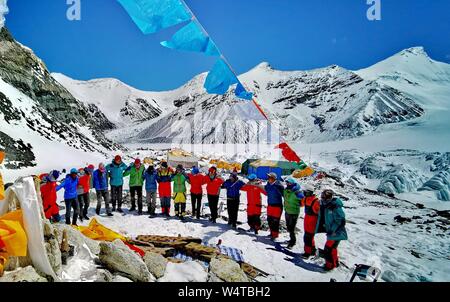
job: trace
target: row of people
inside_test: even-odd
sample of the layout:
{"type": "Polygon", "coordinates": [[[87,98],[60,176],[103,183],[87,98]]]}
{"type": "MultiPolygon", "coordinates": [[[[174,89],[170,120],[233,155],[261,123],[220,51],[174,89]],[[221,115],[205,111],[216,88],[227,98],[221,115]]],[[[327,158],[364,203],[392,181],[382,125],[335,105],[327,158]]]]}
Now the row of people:
{"type": "MultiPolygon", "coordinates": [[[[256,175],[249,175],[247,183],[239,179],[238,173],[232,173],[226,181],[218,174],[216,167],[211,167],[206,175],[202,174],[197,167],[193,167],[189,174],[180,164],[175,170],[168,166],[167,162],[162,162],[157,170],[152,164],[146,169],[138,158],[132,165],[125,165],[117,155],[112,163],[106,166],[102,164],[93,172],[93,166],[78,170],[73,168],[60,185],[55,185],[58,176],[56,171],[50,173],[48,177],[49,181],[42,188],[45,210],[53,202],[45,202],[44,195],[49,195],[45,187],[54,188],[54,204],[56,204],[56,191],[65,188],[64,198],[66,205],[66,223],[70,224],[71,209],[74,210],[72,224],[76,224],[78,215],[81,219],[88,219],[87,212],[89,205],[89,182],[95,188],[97,196],[96,214],[100,214],[101,206],[104,202],[107,215],[112,216],[114,211],[122,212],[122,196],[124,177],[130,176],[131,211],[136,210],[136,195],[137,199],[138,214],[143,214],[143,188],[145,184],[147,206],[150,217],[155,215],[156,203],[158,194],[161,205],[161,215],[170,216],[171,200],[174,200],[175,214],[182,220],[186,214],[187,190],[186,183],[190,184],[190,191],[193,217],[200,218],[203,193],[203,186],[205,186],[211,215],[210,219],[214,224],[218,217],[218,206],[221,189],[225,189],[227,198],[228,224],[236,229],[241,192],[247,192],[247,220],[251,230],[257,234],[261,227],[262,195],[267,195],[267,218],[270,230],[270,237],[274,240],[279,237],[281,217],[284,210],[286,225],[290,238],[287,248],[292,248],[296,243],[296,229],[301,207],[305,207],[304,230],[304,257],[308,257],[316,253],[314,238],[316,233],[323,232],[327,233],[327,242],[324,249],[327,260],[327,268],[331,269],[337,266],[337,247],[340,241],[347,239],[345,228],[345,217],[340,199],[333,196],[333,191],[325,190],[319,200],[314,193],[314,188],[307,185],[302,189],[295,179],[289,177],[285,183],[281,182],[276,174],[270,172],[266,185],[257,179],[256,175]],[[109,196],[109,184],[111,188],[111,210],[109,196]]],[[[52,210],[46,212],[50,217],[54,216],[52,210]]]]}

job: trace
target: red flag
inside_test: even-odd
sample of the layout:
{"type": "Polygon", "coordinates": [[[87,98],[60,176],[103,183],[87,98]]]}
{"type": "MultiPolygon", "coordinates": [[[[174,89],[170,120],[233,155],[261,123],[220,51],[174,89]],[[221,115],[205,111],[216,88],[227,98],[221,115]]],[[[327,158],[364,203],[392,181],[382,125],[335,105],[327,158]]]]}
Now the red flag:
{"type": "Polygon", "coordinates": [[[274,148],[278,148],[282,150],[282,154],[286,160],[299,163],[301,162],[301,158],[297,155],[287,143],[283,143],[279,145],[274,148]]]}

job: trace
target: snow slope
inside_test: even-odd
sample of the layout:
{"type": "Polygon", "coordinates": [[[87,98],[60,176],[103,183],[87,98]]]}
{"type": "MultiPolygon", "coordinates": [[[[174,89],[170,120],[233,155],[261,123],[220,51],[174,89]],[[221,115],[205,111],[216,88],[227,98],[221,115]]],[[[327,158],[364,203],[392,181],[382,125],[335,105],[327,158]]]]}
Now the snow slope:
{"type": "Polygon", "coordinates": [[[99,79],[88,81],[80,81],[74,80],[60,73],[52,73],[52,76],[72,94],[77,99],[87,104],[95,104],[108,118],[111,121],[120,127],[128,126],[133,123],[152,119],[157,117],[163,113],[171,110],[175,107],[169,102],[165,101],[167,93],[147,92],[141,91],[127,85],[116,79],[99,79]]]}

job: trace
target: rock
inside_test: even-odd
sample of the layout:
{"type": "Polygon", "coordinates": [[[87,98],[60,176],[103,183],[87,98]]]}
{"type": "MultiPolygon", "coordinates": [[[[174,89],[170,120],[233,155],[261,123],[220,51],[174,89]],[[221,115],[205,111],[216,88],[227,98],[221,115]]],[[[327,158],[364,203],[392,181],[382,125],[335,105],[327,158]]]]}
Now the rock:
{"type": "Polygon", "coordinates": [[[124,274],[132,280],[139,282],[148,282],[155,281],[155,279],[149,271],[145,263],[135,252],[131,250],[120,240],[116,240],[113,242],[100,242],[100,248],[99,259],[104,266],[112,271],[124,274]]]}
{"type": "Polygon", "coordinates": [[[62,224],[55,224],[54,226],[57,231],[58,235],[58,239],[63,237],[63,231],[66,230],[68,236],[69,242],[69,244],[75,246],[78,251],[83,245],[84,244],[86,244],[90,250],[94,255],[98,255],[100,253],[100,249],[99,242],[91,239],[85,236],[80,232],[72,227],[68,225],[62,224]]]}
{"type": "Polygon", "coordinates": [[[368,220],[368,224],[369,223],[373,225],[377,224],[376,223],[376,222],[372,220],[368,220]]]}
{"type": "MultiPolygon", "coordinates": [[[[229,259],[223,258],[213,258],[210,263],[210,272],[216,276],[220,279],[226,282],[249,282],[248,278],[237,262],[229,259]]],[[[210,276],[210,280],[213,277],[215,276],[210,276]]]]}
{"type": "Polygon", "coordinates": [[[51,224],[48,220],[44,220],[44,230],[45,246],[47,254],[50,264],[55,272],[57,273],[61,270],[62,266],[62,255],[61,255],[58,233],[57,231],[51,224]]]}
{"type": "Polygon", "coordinates": [[[411,222],[412,220],[411,218],[403,217],[400,215],[399,215],[395,217],[394,216],[394,220],[399,223],[411,222]]]}
{"type": "Polygon", "coordinates": [[[158,279],[164,276],[168,262],[169,261],[160,254],[155,253],[151,252],[147,252],[143,258],[146,265],[149,271],[158,279]]]}
{"type": "Polygon", "coordinates": [[[421,258],[420,254],[412,250],[411,252],[411,256],[412,255],[415,257],[420,259],[421,258]]]}
{"type": "Polygon", "coordinates": [[[420,209],[424,209],[425,207],[423,204],[419,203],[418,204],[417,202],[416,207],[420,209]]]}
{"type": "Polygon", "coordinates": [[[112,282],[114,278],[114,275],[109,272],[108,270],[104,269],[98,269],[96,274],[96,278],[95,282],[112,282]]]}
{"type": "Polygon", "coordinates": [[[0,282],[47,282],[49,281],[45,278],[39,275],[36,271],[32,266],[26,266],[28,267],[18,269],[12,272],[10,272],[6,274],[2,277],[0,278],[0,282]]]}

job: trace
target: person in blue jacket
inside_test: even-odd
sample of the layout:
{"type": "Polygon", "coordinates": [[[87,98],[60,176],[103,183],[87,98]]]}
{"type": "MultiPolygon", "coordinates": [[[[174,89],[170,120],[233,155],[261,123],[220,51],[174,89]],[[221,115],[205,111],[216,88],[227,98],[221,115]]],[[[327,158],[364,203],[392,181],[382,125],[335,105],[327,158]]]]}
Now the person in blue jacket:
{"type": "Polygon", "coordinates": [[[144,173],[145,186],[146,192],[146,198],[148,209],[148,213],[151,219],[155,214],[156,207],[157,191],[157,172],[154,166],[150,165],[144,173]]]}
{"type": "Polygon", "coordinates": [[[345,214],[343,210],[343,202],[338,198],[334,196],[334,191],[327,189],[321,195],[320,208],[316,230],[316,233],[326,233],[327,239],[324,250],[326,263],[324,269],[328,271],[333,269],[339,266],[338,252],[337,249],[340,241],[348,239],[345,226],[346,222],[345,214]]]}
{"type": "Polygon", "coordinates": [[[73,211],[72,225],[77,225],[77,219],[79,214],[78,199],[77,186],[78,188],[78,169],[73,168],[60,185],[55,189],[58,191],[63,188],[65,189],[64,196],[66,211],[65,217],[66,219],[66,224],[70,225],[70,220],[71,211],[72,207],[74,212],[73,211]]]}
{"type": "Polygon", "coordinates": [[[108,175],[104,164],[100,162],[98,169],[94,171],[93,176],[93,185],[96,191],[97,201],[96,214],[99,215],[101,210],[102,200],[105,204],[106,212],[108,216],[114,216],[111,212],[109,196],[108,183],[108,175]]]}
{"type": "Polygon", "coordinates": [[[111,164],[108,164],[106,167],[107,173],[108,171],[110,177],[111,193],[112,211],[116,211],[116,204],[118,212],[123,212],[122,208],[123,181],[124,175],[123,177],[124,172],[128,167],[122,160],[121,156],[117,155],[111,164]]]}
{"type": "Polygon", "coordinates": [[[237,174],[233,172],[228,180],[226,180],[222,186],[222,188],[225,188],[227,192],[227,207],[228,215],[229,221],[228,219],[228,224],[235,228],[237,227],[237,223],[239,207],[240,203],[240,190],[245,184],[241,179],[240,181],[237,174]]]}
{"type": "Polygon", "coordinates": [[[279,237],[280,221],[283,211],[283,202],[284,186],[278,179],[277,174],[273,173],[268,173],[268,181],[265,187],[267,194],[268,198],[267,217],[270,230],[270,236],[273,241],[279,237]]]}

